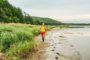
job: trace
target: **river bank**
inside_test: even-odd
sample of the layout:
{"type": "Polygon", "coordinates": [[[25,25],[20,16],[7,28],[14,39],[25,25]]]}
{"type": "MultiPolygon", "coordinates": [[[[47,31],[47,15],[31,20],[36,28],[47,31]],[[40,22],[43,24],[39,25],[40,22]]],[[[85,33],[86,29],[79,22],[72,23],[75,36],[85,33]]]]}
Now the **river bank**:
{"type": "Polygon", "coordinates": [[[45,41],[45,43],[41,42],[41,37],[39,36],[35,39],[37,40],[38,39],[40,43],[40,47],[42,47],[38,49],[38,51],[33,54],[31,60],[81,60],[79,52],[75,49],[73,45],[70,44],[67,40],[67,38],[63,35],[64,31],[63,33],[59,30],[61,29],[55,29],[47,33],[45,41]]]}

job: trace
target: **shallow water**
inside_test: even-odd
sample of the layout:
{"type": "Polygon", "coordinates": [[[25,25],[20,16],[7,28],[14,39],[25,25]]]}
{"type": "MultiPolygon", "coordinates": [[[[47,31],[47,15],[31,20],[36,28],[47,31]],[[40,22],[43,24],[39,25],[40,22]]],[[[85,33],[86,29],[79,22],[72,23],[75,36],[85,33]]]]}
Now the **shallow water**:
{"type": "Polygon", "coordinates": [[[62,36],[66,37],[66,40],[69,41],[70,44],[74,45],[75,48],[78,52],[79,50],[79,52],[81,56],[82,60],[90,60],[90,28],[69,28],[67,29],[61,29],[60,31],[62,36]]]}
{"type": "MultiPolygon", "coordinates": [[[[55,28],[57,29],[52,29],[54,30],[50,31],[46,34],[45,43],[44,44],[46,48],[42,49],[39,49],[38,52],[33,55],[34,57],[35,58],[31,60],[90,60],[90,51],[89,53],[90,49],[90,39],[89,41],[90,37],[90,28],[69,28],[61,29],[55,28]]],[[[42,42],[41,37],[40,35],[37,39],[39,39],[39,42],[41,40],[42,42]]],[[[42,46],[43,48],[43,44],[39,44],[42,46]]]]}

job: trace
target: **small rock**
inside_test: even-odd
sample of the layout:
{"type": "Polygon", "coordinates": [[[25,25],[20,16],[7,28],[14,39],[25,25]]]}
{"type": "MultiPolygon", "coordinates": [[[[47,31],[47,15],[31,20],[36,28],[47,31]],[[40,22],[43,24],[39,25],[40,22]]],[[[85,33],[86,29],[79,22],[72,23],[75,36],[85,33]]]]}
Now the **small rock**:
{"type": "Polygon", "coordinates": [[[60,53],[57,52],[56,54],[60,56],[60,53]]]}
{"type": "Polygon", "coordinates": [[[58,60],[58,57],[55,57],[56,60],[58,60]]]}
{"type": "Polygon", "coordinates": [[[58,36],[64,38],[66,37],[63,36],[58,36]]]}
{"type": "Polygon", "coordinates": [[[69,46],[73,47],[75,46],[71,45],[69,46]]]}
{"type": "Polygon", "coordinates": [[[54,49],[50,50],[53,51],[54,51],[54,49]]]}
{"type": "Polygon", "coordinates": [[[55,46],[54,48],[56,48],[55,46]]]}

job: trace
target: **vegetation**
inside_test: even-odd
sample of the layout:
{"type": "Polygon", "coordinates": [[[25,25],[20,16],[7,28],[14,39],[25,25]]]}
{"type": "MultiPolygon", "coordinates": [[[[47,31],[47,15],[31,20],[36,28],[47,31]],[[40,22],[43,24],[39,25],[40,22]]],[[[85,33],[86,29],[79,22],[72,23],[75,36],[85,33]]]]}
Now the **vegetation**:
{"type": "Polygon", "coordinates": [[[34,24],[41,24],[43,22],[47,25],[60,25],[62,23],[53,19],[48,18],[36,17],[32,17],[32,18],[34,22],[34,24]]]}
{"type": "MultiPolygon", "coordinates": [[[[37,17],[30,16],[30,15],[24,12],[21,12],[23,11],[19,8],[13,6],[7,1],[9,0],[0,0],[0,52],[4,54],[5,55],[4,59],[5,57],[5,60],[23,60],[25,58],[25,60],[26,60],[26,58],[27,58],[30,51],[35,50],[35,49],[37,45],[35,42],[34,37],[40,33],[39,30],[39,26],[37,26],[43,22],[47,25],[56,25],[61,24],[62,23],[55,20],[49,18],[37,17]],[[23,23],[24,24],[19,24],[19,23],[23,23]],[[8,23],[10,24],[7,24],[8,23]]],[[[51,30],[49,29],[54,28],[54,26],[50,27],[52,26],[49,26],[47,30],[51,30]]]]}
{"type": "Polygon", "coordinates": [[[21,12],[23,11],[19,8],[13,6],[7,1],[9,0],[0,0],[0,22],[9,23],[13,23],[11,22],[16,23],[20,23],[33,24],[41,24],[41,22],[43,22],[47,24],[53,24],[54,25],[62,23],[55,20],[48,18],[34,17],[33,17],[28,14],[24,12],[21,12]]]}
{"type": "Polygon", "coordinates": [[[24,22],[22,22],[28,24],[41,25],[42,22],[46,24],[47,25],[60,25],[62,23],[60,22],[50,18],[39,17],[35,17],[31,16],[27,15],[29,16],[24,16],[24,22]]]}
{"type": "MultiPolygon", "coordinates": [[[[36,44],[39,44],[35,42],[34,37],[40,33],[40,32],[39,28],[40,30],[39,25],[37,25],[23,24],[14,23],[4,24],[6,23],[2,24],[0,22],[0,52],[1,52],[5,55],[4,58],[6,60],[24,60],[25,58],[25,60],[29,58],[29,56],[30,52],[31,52],[37,48],[35,47],[39,46],[36,44]]],[[[55,27],[56,26],[50,26],[50,24],[47,28],[47,30],[49,30],[55,27]]]]}
{"type": "Polygon", "coordinates": [[[7,0],[0,0],[0,22],[8,22],[6,23],[12,22],[16,22],[14,23],[21,22],[19,23],[23,22],[23,14],[20,8],[17,8],[13,6],[10,4],[9,3],[7,0]]]}
{"type": "Polygon", "coordinates": [[[19,59],[19,60],[23,57],[24,58],[26,58],[29,52],[35,49],[36,45],[37,46],[34,40],[34,36],[37,34],[39,34],[39,30],[38,26],[24,25],[26,24],[22,25],[24,24],[0,24],[0,52],[6,53],[4,54],[7,56],[6,60],[12,60],[17,59],[15,60],[19,59]]]}

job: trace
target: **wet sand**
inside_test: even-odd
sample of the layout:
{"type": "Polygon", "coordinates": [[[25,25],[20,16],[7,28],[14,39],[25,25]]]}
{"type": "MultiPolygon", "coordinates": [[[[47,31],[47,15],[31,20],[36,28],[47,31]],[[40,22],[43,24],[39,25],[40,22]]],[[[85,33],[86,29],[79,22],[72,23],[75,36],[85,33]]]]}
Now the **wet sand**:
{"type": "MultiPolygon", "coordinates": [[[[33,53],[31,60],[81,60],[81,57],[78,51],[77,49],[76,51],[76,49],[73,45],[68,42],[67,37],[67,36],[63,35],[67,33],[62,30],[58,29],[55,29],[47,33],[45,40],[45,43],[41,42],[41,36],[39,36],[35,39],[38,41],[39,40],[40,47],[39,45],[38,50],[36,53],[33,53]]],[[[73,33],[68,33],[71,34],[73,33]]]]}

